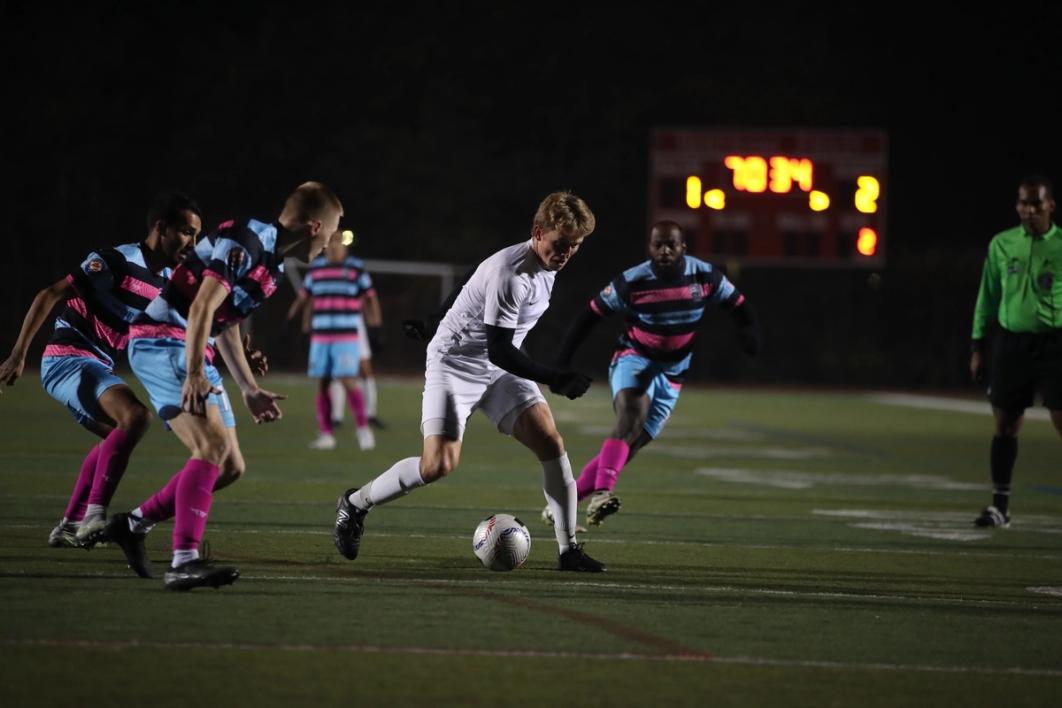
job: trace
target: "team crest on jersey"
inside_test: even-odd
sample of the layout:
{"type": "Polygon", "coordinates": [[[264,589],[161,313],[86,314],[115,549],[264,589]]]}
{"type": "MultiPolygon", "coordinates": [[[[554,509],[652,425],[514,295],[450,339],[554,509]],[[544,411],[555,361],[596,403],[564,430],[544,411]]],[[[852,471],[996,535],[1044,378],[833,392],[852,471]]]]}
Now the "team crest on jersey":
{"type": "Polygon", "coordinates": [[[1014,258],[1009,261],[1007,269],[1007,273],[1010,275],[1014,275],[1019,273],[1021,269],[1021,264],[1018,259],[1014,258]]]}
{"type": "Polygon", "coordinates": [[[88,272],[95,273],[101,272],[104,268],[104,262],[100,258],[95,258],[87,263],[86,269],[88,272]]]}
{"type": "Polygon", "coordinates": [[[234,271],[238,271],[243,264],[246,256],[246,253],[241,249],[237,248],[233,248],[229,253],[227,257],[227,264],[229,268],[234,271]]]}
{"type": "Polygon", "coordinates": [[[698,283],[692,283],[689,287],[691,298],[695,300],[700,298],[702,295],[702,286],[698,283]]]}
{"type": "Polygon", "coordinates": [[[610,284],[606,286],[602,292],[603,297],[607,297],[611,296],[612,292],[612,288],[611,284],[610,284]]]}

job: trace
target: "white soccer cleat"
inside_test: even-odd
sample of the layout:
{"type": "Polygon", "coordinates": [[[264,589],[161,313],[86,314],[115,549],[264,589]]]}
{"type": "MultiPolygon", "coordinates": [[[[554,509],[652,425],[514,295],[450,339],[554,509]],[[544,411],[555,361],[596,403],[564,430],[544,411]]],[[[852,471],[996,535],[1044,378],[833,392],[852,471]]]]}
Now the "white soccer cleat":
{"type": "MultiPolygon", "coordinates": [[[[555,525],[553,514],[548,504],[543,509],[541,516],[543,523],[551,527],[555,525]]],[[[589,530],[587,528],[577,524],[575,528],[575,533],[585,533],[589,530]]]]}
{"type": "Polygon", "coordinates": [[[93,516],[87,516],[82,520],[75,533],[75,537],[79,545],[83,545],[95,534],[103,530],[106,525],[106,518],[102,515],[97,515],[93,516]]]}
{"type": "Polygon", "coordinates": [[[313,441],[309,445],[309,449],[320,450],[331,450],[335,449],[337,443],[335,437],[329,433],[322,433],[313,441]]]}
{"type": "Polygon", "coordinates": [[[367,426],[357,428],[356,433],[357,441],[360,449],[364,451],[373,450],[375,447],[375,438],[371,427],[367,426]]]}
{"type": "Polygon", "coordinates": [[[605,518],[619,511],[622,502],[611,491],[598,491],[592,496],[586,512],[586,518],[589,525],[594,526],[601,525],[605,518]]]}

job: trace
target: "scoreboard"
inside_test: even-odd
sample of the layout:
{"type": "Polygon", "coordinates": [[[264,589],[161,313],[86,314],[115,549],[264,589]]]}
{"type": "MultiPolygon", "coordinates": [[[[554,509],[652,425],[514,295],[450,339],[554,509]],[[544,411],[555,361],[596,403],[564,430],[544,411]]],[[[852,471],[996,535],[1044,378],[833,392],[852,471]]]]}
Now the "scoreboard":
{"type": "Polygon", "coordinates": [[[686,229],[689,253],[712,261],[771,266],[878,267],[884,266],[887,136],[879,130],[736,129],[659,128],[652,131],[650,151],[649,210],[651,221],[671,219],[686,229]]]}

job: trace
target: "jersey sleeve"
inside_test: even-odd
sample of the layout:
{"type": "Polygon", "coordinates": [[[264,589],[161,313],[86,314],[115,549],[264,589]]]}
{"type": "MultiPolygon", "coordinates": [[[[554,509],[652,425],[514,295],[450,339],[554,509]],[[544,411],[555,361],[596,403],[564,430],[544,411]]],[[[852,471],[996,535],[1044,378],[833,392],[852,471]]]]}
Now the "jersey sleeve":
{"type": "Polygon", "coordinates": [[[744,301],[744,297],[730,281],[725,276],[720,270],[712,269],[708,274],[708,283],[711,289],[708,295],[708,301],[714,305],[729,308],[738,306],[744,301]]]}
{"type": "Polygon", "coordinates": [[[485,291],[484,316],[484,324],[509,329],[515,329],[518,324],[521,306],[528,296],[530,291],[530,283],[524,278],[515,273],[507,272],[498,272],[488,281],[485,291]]]}
{"type": "Polygon", "coordinates": [[[361,295],[370,294],[373,290],[373,283],[368,271],[363,270],[358,277],[358,284],[361,295]]]}
{"type": "Polygon", "coordinates": [[[623,286],[622,278],[616,278],[607,285],[591,300],[590,305],[591,309],[601,316],[607,316],[613,313],[626,309],[627,305],[624,295],[625,289],[623,286]]]}
{"type": "Polygon", "coordinates": [[[989,248],[989,252],[984,264],[974,312],[971,337],[974,341],[985,338],[988,325],[998,317],[1002,293],[1000,267],[1001,256],[999,252],[997,241],[993,241],[989,248]]]}
{"type": "Polygon", "coordinates": [[[313,285],[314,283],[313,273],[312,270],[307,272],[302,282],[301,291],[305,296],[312,296],[313,285]]]}
{"type": "Polygon", "coordinates": [[[115,288],[115,274],[111,267],[101,254],[92,251],[79,266],[68,275],[67,279],[82,297],[94,292],[105,292],[115,288]]]}
{"type": "Polygon", "coordinates": [[[220,235],[216,238],[212,252],[203,273],[204,277],[210,277],[219,281],[227,290],[231,291],[234,285],[256,265],[254,257],[250,249],[230,232],[230,234],[220,235]]]}

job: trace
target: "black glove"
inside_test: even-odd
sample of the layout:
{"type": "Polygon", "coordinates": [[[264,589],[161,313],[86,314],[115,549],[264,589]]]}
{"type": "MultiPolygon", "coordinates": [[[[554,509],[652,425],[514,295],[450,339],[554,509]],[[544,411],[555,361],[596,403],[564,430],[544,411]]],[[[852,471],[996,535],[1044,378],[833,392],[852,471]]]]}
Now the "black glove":
{"type": "Polygon", "coordinates": [[[589,387],[592,379],[576,371],[566,370],[558,373],[550,384],[549,389],[555,394],[562,395],[572,400],[576,399],[585,394],[589,387]]]}
{"type": "Polygon", "coordinates": [[[427,329],[427,324],[422,320],[414,319],[402,320],[403,333],[409,338],[414,340],[423,342],[429,340],[427,329]]]}
{"type": "Polygon", "coordinates": [[[383,350],[386,344],[385,336],[380,326],[371,326],[367,328],[368,340],[373,353],[378,353],[383,350]]]}

